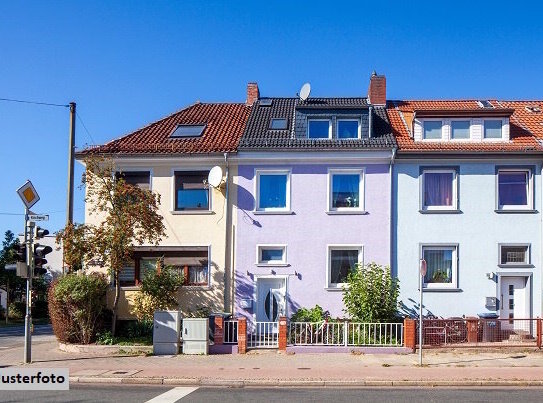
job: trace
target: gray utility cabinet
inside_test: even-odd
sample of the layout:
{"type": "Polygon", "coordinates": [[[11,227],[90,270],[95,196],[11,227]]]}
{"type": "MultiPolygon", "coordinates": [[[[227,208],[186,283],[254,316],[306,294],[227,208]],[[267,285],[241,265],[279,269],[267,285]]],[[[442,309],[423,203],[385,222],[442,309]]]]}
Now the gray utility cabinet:
{"type": "Polygon", "coordinates": [[[182,330],[183,350],[183,354],[208,354],[209,318],[184,318],[182,322],[183,332],[182,330]]]}
{"type": "Polygon", "coordinates": [[[179,353],[180,341],[181,311],[155,311],[154,315],[153,334],[153,351],[154,355],[175,355],[179,353]]]}

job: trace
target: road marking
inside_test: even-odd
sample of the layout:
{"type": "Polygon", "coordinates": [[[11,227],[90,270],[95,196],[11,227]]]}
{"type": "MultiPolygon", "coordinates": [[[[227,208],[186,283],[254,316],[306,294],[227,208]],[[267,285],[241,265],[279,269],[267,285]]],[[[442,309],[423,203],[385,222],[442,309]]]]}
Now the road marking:
{"type": "Polygon", "coordinates": [[[146,403],[173,403],[179,400],[193,392],[199,388],[197,387],[176,387],[172,389],[160,395],[159,395],[152,399],[147,401],[146,403]]]}

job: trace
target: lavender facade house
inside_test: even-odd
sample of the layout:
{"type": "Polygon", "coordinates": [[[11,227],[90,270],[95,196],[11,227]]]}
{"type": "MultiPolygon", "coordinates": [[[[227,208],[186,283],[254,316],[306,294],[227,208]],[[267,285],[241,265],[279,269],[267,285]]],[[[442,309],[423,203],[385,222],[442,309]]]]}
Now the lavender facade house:
{"type": "Polygon", "coordinates": [[[374,261],[383,265],[390,265],[391,167],[396,147],[385,110],[384,77],[373,75],[368,98],[309,98],[304,101],[297,98],[259,98],[254,105],[238,149],[238,174],[233,187],[237,194],[237,210],[234,224],[235,242],[235,314],[247,317],[251,322],[272,322],[284,315],[289,317],[301,307],[312,307],[318,304],[335,316],[343,316],[342,286],[350,269],[355,265],[374,261]]]}

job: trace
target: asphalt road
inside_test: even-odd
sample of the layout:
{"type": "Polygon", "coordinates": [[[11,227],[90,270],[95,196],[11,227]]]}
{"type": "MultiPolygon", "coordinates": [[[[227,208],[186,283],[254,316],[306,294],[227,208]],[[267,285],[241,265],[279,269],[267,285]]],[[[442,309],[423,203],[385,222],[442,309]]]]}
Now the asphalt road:
{"type": "MultiPolygon", "coordinates": [[[[24,326],[14,326],[12,327],[0,327],[0,355],[2,350],[3,349],[24,346],[24,326]]],[[[34,331],[32,335],[32,342],[36,343],[55,340],[51,325],[34,325],[34,331]]]]}
{"type": "Polygon", "coordinates": [[[71,391],[61,392],[5,392],[0,391],[0,402],[86,402],[113,401],[117,403],[128,402],[145,402],[158,397],[154,402],[220,402],[224,403],[265,401],[270,402],[310,402],[331,401],[335,403],[364,401],[369,402],[377,401],[381,403],[409,401],[416,402],[524,402],[542,402],[543,388],[484,388],[464,389],[442,388],[366,388],[362,389],[296,388],[246,388],[242,389],[214,388],[199,388],[192,392],[187,388],[177,388],[162,386],[98,385],[72,385],[71,391]]]}

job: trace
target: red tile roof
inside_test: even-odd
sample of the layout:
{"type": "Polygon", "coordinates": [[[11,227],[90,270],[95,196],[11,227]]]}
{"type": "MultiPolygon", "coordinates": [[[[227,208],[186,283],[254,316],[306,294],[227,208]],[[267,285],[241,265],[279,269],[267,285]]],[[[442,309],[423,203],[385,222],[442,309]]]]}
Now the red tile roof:
{"type": "Polygon", "coordinates": [[[444,117],[448,110],[452,113],[457,112],[464,112],[475,116],[482,115],[487,112],[477,104],[477,100],[401,100],[387,102],[387,111],[394,135],[398,143],[399,152],[518,152],[543,152],[543,112],[532,112],[525,108],[534,106],[543,111],[543,101],[507,101],[489,100],[494,107],[491,111],[498,112],[502,111],[506,117],[513,111],[510,120],[510,142],[415,142],[410,132],[415,111],[444,111],[444,117]]]}
{"type": "Polygon", "coordinates": [[[88,148],[78,153],[79,157],[94,154],[136,155],[141,154],[180,154],[232,152],[236,151],[240,139],[244,131],[251,108],[243,103],[197,103],[120,138],[99,146],[88,148]],[[206,128],[200,137],[192,138],[169,138],[170,134],[176,129],[179,124],[205,124],[206,128]]]}

